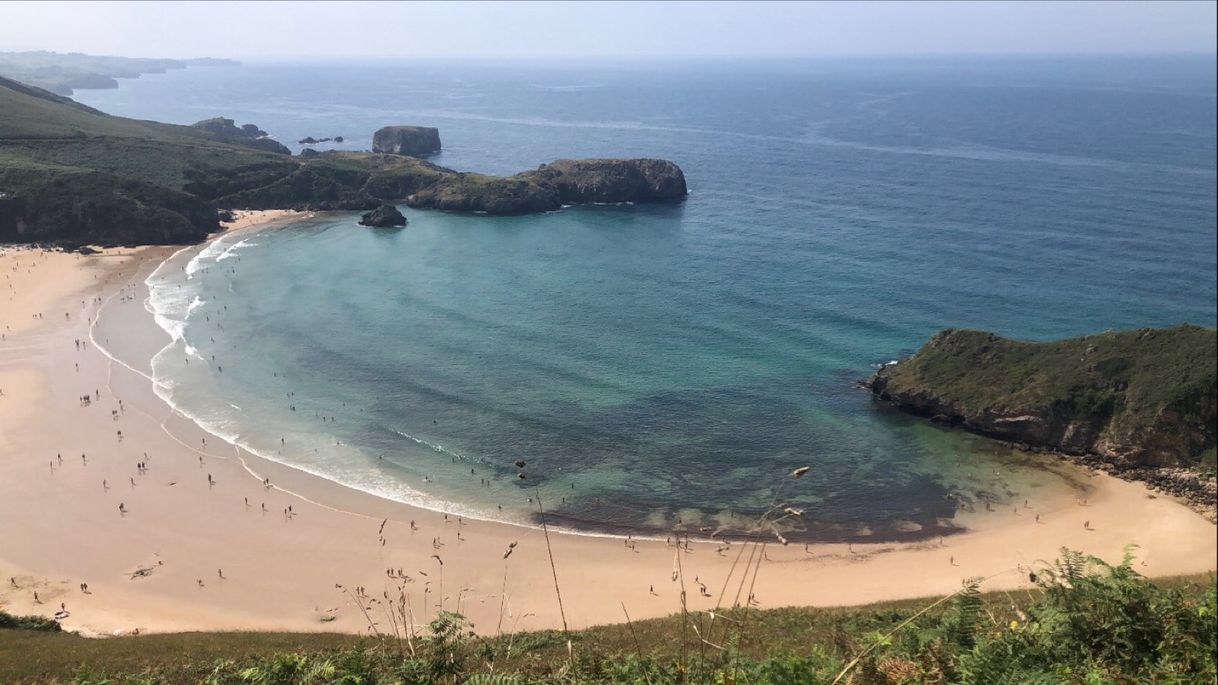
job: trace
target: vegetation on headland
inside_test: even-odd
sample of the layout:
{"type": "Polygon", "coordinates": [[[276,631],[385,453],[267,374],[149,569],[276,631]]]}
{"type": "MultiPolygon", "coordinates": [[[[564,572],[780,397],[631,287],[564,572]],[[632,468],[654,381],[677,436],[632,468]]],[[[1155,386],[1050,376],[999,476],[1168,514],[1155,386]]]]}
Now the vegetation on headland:
{"type": "Polygon", "coordinates": [[[913,600],[842,609],[732,609],[717,613],[695,612],[574,632],[546,631],[479,637],[458,614],[442,612],[421,632],[377,639],[334,634],[235,633],[186,633],[92,640],[68,634],[21,628],[0,632],[0,680],[9,683],[60,682],[101,685],[199,683],[221,684],[392,683],[647,683],[654,685],[709,683],[893,685],[919,683],[1213,683],[1218,676],[1218,599],[1214,575],[1151,581],[1138,575],[1131,555],[1116,566],[1065,549],[1059,561],[1030,568],[1037,586],[1032,590],[980,593],[978,580],[966,581],[960,592],[937,600],[913,600]]]}
{"type": "Polygon", "coordinates": [[[1050,342],[1029,342],[1006,339],[987,332],[949,329],[936,334],[909,359],[882,368],[867,382],[873,393],[903,409],[996,438],[1082,457],[1119,474],[1145,481],[1212,506],[1218,414],[1218,332],[1211,328],[1184,325],[1172,328],[1110,332],[1050,342]]]}
{"type": "Polygon", "coordinates": [[[49,242],[71,247],[81,245],[180,244],[198,242],[219,228],[217,209],[253,209],[371,210],[386,202],[401,201],[416,207],[507,214],[553,210],[570,203],[675,200],[686,196],[685,178],[677,165],[661,160],[562,160],[508,178],[462,173],[406,155],[331,151],[294,156],[254,125],[216,118],[185,127],[111,116],[53,93],[0,77],[0,242],[49,242]]]}

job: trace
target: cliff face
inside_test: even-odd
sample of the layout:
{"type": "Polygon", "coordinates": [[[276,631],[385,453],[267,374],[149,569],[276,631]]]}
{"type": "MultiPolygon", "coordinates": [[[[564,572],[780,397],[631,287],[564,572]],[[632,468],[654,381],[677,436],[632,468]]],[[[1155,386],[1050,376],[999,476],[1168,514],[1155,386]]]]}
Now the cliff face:
{"type": "Polygon", "coordinates": [[[1121,469],[1180,466],[1213,468],[1218,418],[1218,364],[1215,353],[1218,340],[1215,330],[1186,325],[1169,329],[1144,329],[1041,343],[1010,340],[985,332],[947,329],[933,336],[918,352],[905,361],[882,368],[866,383],[874,395],[907,411],[993,437],[1076,455],[1094,455],[1121,469]]]}
{"type": "Polygon", "coordinates": [[[554,188],[563,204],[669,201],[684,198],[688,193],[682,169],[670,161],[655,159],[589,159],[581,160],[561,159],[541,167],[533,174],[539,183],[554,188]]]}
{"type": "Polygon", "coordinates": [[[406,126],[387,126],[376,131],[373,138],[373,152],[380,153],[413,156],[422,156],[440,151],[441,145],[438,129],[430,127],[406,126]]]}

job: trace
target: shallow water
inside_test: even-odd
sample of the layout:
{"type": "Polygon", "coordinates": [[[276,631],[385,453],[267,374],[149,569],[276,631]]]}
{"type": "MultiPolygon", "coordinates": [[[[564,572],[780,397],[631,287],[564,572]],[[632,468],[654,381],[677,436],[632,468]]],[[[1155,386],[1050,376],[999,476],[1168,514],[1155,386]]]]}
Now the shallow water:
{"type": "Polygon", "coordinates": [[[1215,92],[1212,60],[803,63],[561,69],[443,65],[430,67],[261,65],[191,70],[126,82],[118,91],[84,91],[79,99],[109,112],[185,123],[219,114],[258,124],[283,139],[343,135],[347,149],[367,148],[373,130],[390,122],[439,126],[446,150],[433,161],[457,168],[507,174],[562,156],[651,156],[673,159],[684,168],[693,194],[679,205],[570,208],[539,216],[497,218],[406,210],[409,228],[387,231],[364,230],[345,212],[221,241],[180,255],[149,280],[162,326],[181,337],[153,363],[164,396],[212,430],[273,458],[369,491],[469,515],[525,520],[541,500],[569,526],[616,530],[740,527],[778,499],[804,509],[802,538],[907,537],[951,530],[959,502],[1005,501],[1066,486],[975,438],[934,428],[873,404],[854,384],[874,364],[908,354],[940,327],[974,327],[1033,340],[1150,325],[1216,324],[1215,92]],[[798,481],[783,476],[805,463],[813,471],[798,481]]]}

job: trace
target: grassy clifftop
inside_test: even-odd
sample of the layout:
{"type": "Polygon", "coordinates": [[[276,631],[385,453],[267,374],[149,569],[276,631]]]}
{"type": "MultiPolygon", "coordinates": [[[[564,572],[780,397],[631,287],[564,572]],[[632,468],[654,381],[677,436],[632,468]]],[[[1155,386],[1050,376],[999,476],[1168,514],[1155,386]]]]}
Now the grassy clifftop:
{"type": "Polygon", "coordinates": [[[52,93],[0,77],[0,241],[120,244],[190,242],[199,240],[218,227],[215,208],[210,199],[188,191],[188,185],[197,178],[232,174],[261,179],[284,175],[295,165],[282,156],[218,142],[201,130],[109,116],[52,93]]]}
{"type": "Polygon", "coordinates": [[[1184,325],[1173,328],[1111,332],[1051,342],[1028,342],[1006,339],[987,332],[949,329],[936,334],[908,360],[883,368],[869,383],[873,393],[906,409],[993,436],[1068,453],[1100,455],[1127,466],[1213,466],[1218,408],[1218,335],[1214,329],[1184,325]]]}

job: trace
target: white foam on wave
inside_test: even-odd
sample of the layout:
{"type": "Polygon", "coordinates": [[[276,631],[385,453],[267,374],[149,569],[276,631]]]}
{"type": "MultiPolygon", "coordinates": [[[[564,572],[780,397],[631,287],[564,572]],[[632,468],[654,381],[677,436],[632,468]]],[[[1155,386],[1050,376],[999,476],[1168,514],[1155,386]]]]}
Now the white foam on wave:
{"type": "MultiPolygon", "coordinates": [[[[471,458],[454,451],[448,449],[438,444],[432,443],[400,430],[394,429],[390,429],[396,434],[415,443],[420,446],[446,455],[461,460],[471,460],[471,458]]],[[[472,460],[480,462],[482,460],[472,460]]]]}
{"type": "MultiPolygon", "coordinates": [[[[152,313],[157,325],[168,333],[172,342],[184,340],[186,319],[191,310],[203,303],[194,284],[174,282],[170,269],[179,252],[162,262],[145,280],[145,284],[148,288],[148,297],[145,302],[145,309],[152,313]]],[[[189,263],[195,263],[195,259],[191,259],[189,263]]]]}
{"type": "Polygon", "coordinates": [[[207,302],[196,294],[192,302],[188,305],[186,313],[186,317],[189,318],[190,314],[199,307],[204,305],[207,302]]]}
{"type": "Polygon", "coordinates": [[[225,250],[224,235],[208,244],[191,259],[187,263],[184,270],[188,278],[203,268],[205,260],[210,260],[222,254],[225,250]]]}
{"type": "Polygon", "coordinates": [[[245,247],[256,247],[258,243],[252,243],[247,239],[243,239],[224,250],[215,260],[217,262],[233,257],[236,250],[245,247]]]}

